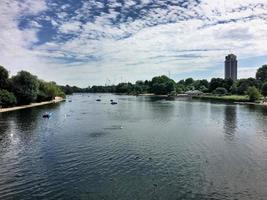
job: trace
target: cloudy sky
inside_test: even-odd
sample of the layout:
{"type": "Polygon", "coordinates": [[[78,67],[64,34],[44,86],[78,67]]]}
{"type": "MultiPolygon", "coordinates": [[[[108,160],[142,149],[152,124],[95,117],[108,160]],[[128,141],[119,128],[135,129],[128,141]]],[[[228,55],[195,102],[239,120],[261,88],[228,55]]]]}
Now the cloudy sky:
{"type": "Polygon", "coordinates": [[[156,75],[165,74],[176,80],[188,77],[199,78],[223,77],[223,64],[225,55],[229,53],[235,53],[239,60],[239,78],[254,76],[257,68],[267,62],[267,0],[261,0],[112,0],[0,0],[0,65],[4,66],[13,74],[22,69],[27,70],[46,80],[53,80],[60,84],[67,84],[82,86],[97,84],[111,84],[123,81],[132,81],[149,79],[156,75]]]}

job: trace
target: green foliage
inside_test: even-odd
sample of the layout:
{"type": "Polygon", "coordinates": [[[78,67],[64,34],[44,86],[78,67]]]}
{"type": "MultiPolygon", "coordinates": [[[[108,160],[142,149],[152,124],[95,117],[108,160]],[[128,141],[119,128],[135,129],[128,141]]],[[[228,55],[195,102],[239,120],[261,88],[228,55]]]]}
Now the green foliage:
{"type": "Polygon", "coordinates": [[[37,98],[39,84],[38,80],[36,76],[34,76],[28,72],[24,71],[20,71],[16,76],[12,77],[12,79],[11,80],[13,89],[12,87],[13,92],[17,98],[18,104],[22,105],[23,104],[28,104],[34,102],[37,98]]]}
{"type": "Polygon", "coordinates": [[[246,90],[247,91],[249,87],[253,87],[254,86],[259,89],[261,88],[261,83],[260,81],[253,78],[250,78],[246,79],[242,79],[238,80],[236,86],[237,84],[237,94],[242,95],[246,94],[246,90]]]}
{"type": "Polygon", "coordinates": [[[180,84],[177,84],[176,87],[176,93],[178,94],[182,94],[184,91],[184,86],[180,84]]]}
{"type": "Polygon", "coordinates": [[[231,78],[227,78],[229,79],[225,79],[223,82],[223,87],[228,91],[230,91],[231,87],[233,86],[234,82],[231,78]]]}
{"type": "Polygon", "coordinates": [[[256,75],[256,79],[262,81],[260,82],[264,82],[267,81],[267,65],[263,65],[262,67],[257,70],[256,75]]]}
{"type": "Polygon", "coordinates": [[[249,100],[253,102],[259,100],[261,95],[260,94],[259,90],[254,86],[253,87],[249,87],[247,91],[247,95],[249,96],[249,100]]]}
{"type": "Polygon", "coordinates": [[[12,106],[16,105],[17,101],[16,98],[13,93],[9,92],[6,90],[0,90],[0,107],[4,108],[8,107],[12,107],[12,106]]]}
{"type": "Polygon", "coordinates": [[[53,99],[57,96],[64,98],[65,98],[65,94],[64,93],[59,86],[55,85],[57,84],[53,82],[47,82],[39,80],[39,87],[37,99],[38,102],[54,100],[53,99]]]}
{"type": "Polygon", "coordinates": [[[8,85],[8,79],[9,75],[7,70],[2,66],[0,66],[0,89],[6,89],[8,85]]]}
{"type": "Polygon", "coordinates": [[[218,88],[220,87],[220,88],[224,87],[224,79],[220,78],[212,78],[209,85],[209,91],[212,92],[218,88]]]}
{"type": "Polygon", "coordinates": [[[189,86],[190,85],[194,83],[194,79],[192,78],[187,78],[185,81],[185,85],[189,86]]]}
{"type": "Polygon", "coordinates": [[[261,93],[265,98],[267,95],[267,82],[265,82],[262,87],[261,92],[261,93]]]}
{"type": "Polygon", "coordinates": [[[214,94],[220,95],[224,95],[227,94],[227,90],[226,89],[222,87],[219,87],[214,90],[214,94]]]}
{"type": "Polygon", "coordinates": [[[117,92],[115,93],[124,93],[128,94],[131,93],[132,89],[133,89],[133,85],[130,83],[119,83],[116,87],[115,91],[117,92]]]}
{"type": "Polygon", "coordinates": [[[230,93],[233,94],[237,94],[238,89],[236,83],[235,83],[231,86],[230,91],[230,93]]]}
{"type": "Polygon", "coordinates": [[[207,80],[203,79],[204,80],[198,80],[194,81],[194,83],[190,86],[192,87],[187,89],[191,90],[198,90],[203,92],[207,92],[208,90],[209,84],[207,80]]]}
{"type": "Polygon", "coordinates": [[[153,78],[152,81],[152,87],[151,89],[154,94],[161,95],[165,95],[170,93],[171,92],[176,90],[176,85],[174,81],[174,80],[171,79],[164,75],[162,76],[158,76],[153,78]]]}

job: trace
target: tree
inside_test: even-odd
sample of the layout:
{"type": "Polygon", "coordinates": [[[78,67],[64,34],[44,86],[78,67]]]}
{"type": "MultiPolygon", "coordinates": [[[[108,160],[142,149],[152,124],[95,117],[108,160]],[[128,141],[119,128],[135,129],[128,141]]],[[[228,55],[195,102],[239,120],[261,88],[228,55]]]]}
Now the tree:
{"type": "Polygon", "coordinates": [[[203,92],[207,92],[208,89],[207,89],[209,86],[209,84],[207,80],[203,79],[204,80],[198,80],[194,81],[193,85],[194,87],[194,89],[199,90],[203,92]]]}
{"type": "Polygon", "coordinates": [[[266,100],[267,92],[267,82],[265,82],[262,87],[261,92],[264,97],[264,100],[266,100]]]}
{"type": "Polygon", "coordinates": [[[9,92],[6,90],[0,90],[0,107],[6,108],[7,107],[11,107],[15,105],[16,105],[17,101],[16,98],[13,93],[9,92]]]}
{"type": "Polygon", "coordinates": [[[223,85],[224,88],[228,91],[230,91],[231,87],[233,86],[234,82],[231,78],[227,78],[229,79],[225,79],[223,85]]]}
{"type": "Polygon", "coordinates": [[[215,89],[214,92],[214,93],[219,95],[223,95],[227,94],[227,90],[226,89],[222,87],[219,87],[215,89]]]}
{"type": "Polygon", "coordinates": [[[248,78],[246,79],[241,79],[237,81],[237,93],[240,95],[244,95],[247,91],[249,87],[253,87],[254,86],[259,89],[261,88],[261,83],[260,81],[253,78],[248,78]]]}
{"type": "Polygon", "coordinates": [[[230,90],[231,94],[237,94],[238,90],[236,83],[235,83],[231,86],[230,90]]]}
{"type": "Polygon", "coordinates": [[[0,89],[6,89],[8,84],[8,79],[9,75],[7,70],[2,66],[0,66],[0,89]]]}
{"type": "Polygon", "coordinates": [[[224,87],[224,79],[220,78],[212,78],[209,85],[209,91],[212,92],[218,88],[219,87],[224,87]]]}
{"type": "Polygon", "coordinates": [[[37,99],[38,102],[47,101],[53,100],[56,96],[60,96],[60,97],[64,98],[65,96],[64,92],[55,84],[57,83],[51,82],[47,82],[40,80],[39,81],[39,88],[38,92],[37,99]]]}
{"type": "Polygon", "coordinates": [[[164,75],[162,76],[158,76],[153,78],[152,81],[152,86],[151,88],[152,92],[158,95],[165,95],[170,93],[171,92],[176,90],[176,85],[174,81],[174,80],[171,79],[164,75]]]}
{"type": "Polygon", "coordinates": [[[267,65],[263,65],[262,67],[257,70],[256,75],[256,79],[262,81],[263,82],[267,81],[267,65]]]}
{"type": "Polygon", "coordinates": [[[17,99],[18,104],[22,105],[23,104],[28,104],[34,102],[37,98],[39,84],[38,80],[36,76],[34,76],[28,72],[24,71],[20,71],[16,76],[12,77],[11,81],[12,85],[12,90],[15,95],[17,99]]]}
{"type": "Polygon", "coordinates": [[[249,100],[253,102],[260,99],[260,93],[258,89],[254,86],[253,87],[249,87],[247,91],[247,95],[249,96],[249,100]]]}
{"type": "Polygon", "coordinates": [[[133,85],[130,83],[119,83],[116,87],[116,92],[119,93],[131,93],[132,89],[133,89],[133,85]]]}
{"type": "Polygon", "coordinates": [[[185,85],[190,85],[194,83],[194,79],[192,78],[187,78],[185,81],[185,85]]]}

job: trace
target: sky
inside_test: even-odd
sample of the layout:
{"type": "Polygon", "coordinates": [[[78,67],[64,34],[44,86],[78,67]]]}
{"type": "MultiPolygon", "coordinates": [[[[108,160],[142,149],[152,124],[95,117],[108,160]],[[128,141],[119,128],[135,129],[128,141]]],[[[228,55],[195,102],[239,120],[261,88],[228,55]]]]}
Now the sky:
{"type": "Polygon", "coordinates": [[[152,77],[165,74],[177,81],[189,77],[196,79],[207,79],[224,76],[224,60],[226,55],[230,53],[236,54],[239,62],[238,74],[239,78],[255,77],[256,69],[267,62],[267,0],[261,0],[127,0],[0,0],[0,64],[9,70],[12,76],[21,70],[26,70],[45,80],[52,80],[60,84],[76,85],[82,87],[97,84],[114,84],[121,82],[151,79],[152,77]]]}

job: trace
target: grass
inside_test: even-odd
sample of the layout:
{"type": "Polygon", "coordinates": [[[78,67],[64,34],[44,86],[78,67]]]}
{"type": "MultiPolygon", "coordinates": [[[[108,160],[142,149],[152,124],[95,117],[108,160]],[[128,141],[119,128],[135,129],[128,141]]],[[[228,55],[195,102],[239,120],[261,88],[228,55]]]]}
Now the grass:
{"type": "Polygon", "coordinates": [[[249,97],[246,95],[226,95],[222,96],[212,95],[200,95],[202,96],[198,96],[192,97],[197,99],[212,100],[217,100],[231,102],[249,102],[249,97]]]}

